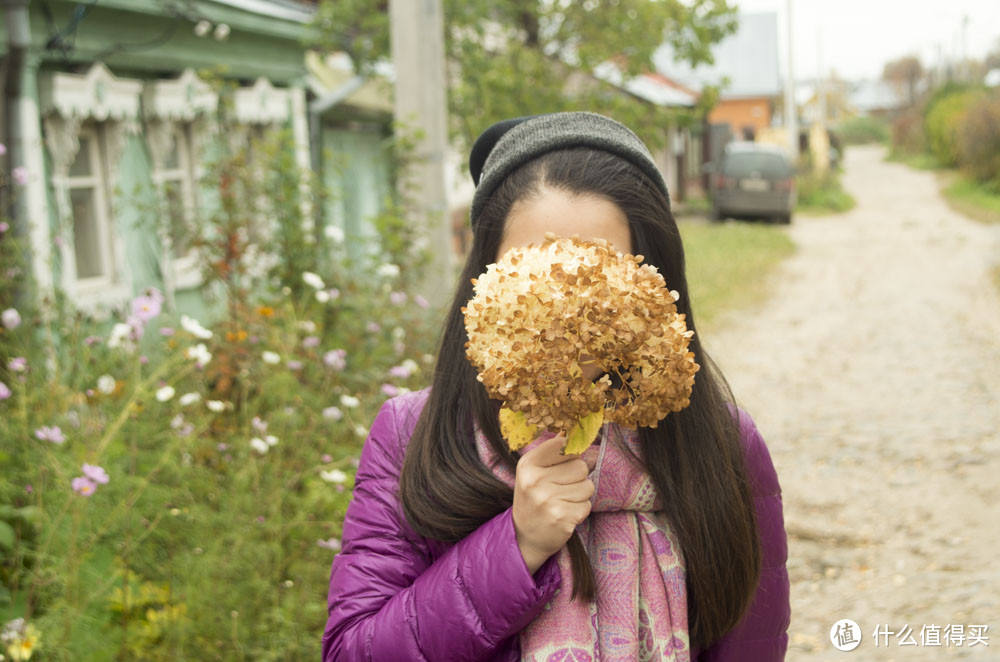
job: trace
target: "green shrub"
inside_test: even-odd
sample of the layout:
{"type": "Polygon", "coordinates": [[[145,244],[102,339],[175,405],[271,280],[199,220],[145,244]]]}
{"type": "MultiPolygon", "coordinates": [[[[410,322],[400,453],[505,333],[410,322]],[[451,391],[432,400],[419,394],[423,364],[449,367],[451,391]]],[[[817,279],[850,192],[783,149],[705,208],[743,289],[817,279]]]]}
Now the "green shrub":
{"type": "Polygon", "coordinates": [[[987,96],[980,96],[973,101],[965,113],[965,118],[959,130],[958,141],[959,162],[974,178],[984,183],[992,184],[994,188],[1000,188],[1000,93],[987,96]]]}
{"type": "Polygon", "coordinates": [[[886,120],[872,116],[858,116],[846,120],[840,123],[834,131],[846,145],[852,145],[878,143],[885,143],[889,141],[890,135],[890,128],[886,120]]]}
{"type": "Polygon", "coordinates": [[[928,105],[924,125],[928,148],[940,165],[947,166],[957,166],[959,162],[959,135],[968,109],[983,93],[978,89],[967,89],[939,97],[928,105]]]}
{"type": "Polygon", "coordinates": [[[836,171],[829,170],[821,174],[810,171],[798,174],[796,181],[797,207],[801,210],[816,212],[830,212],[837,213],[849,210],[854,206],[855,200],[842,187],[839,175],[836,171]]]}
{"type": "Polygon", "coordinates": [[[924,130],[924,121],[922,116],[911,110],[900,114],[892,121],[891,138],[891,154],[895,159],[924,153],[926,149],[926,142],[924,130]]]}

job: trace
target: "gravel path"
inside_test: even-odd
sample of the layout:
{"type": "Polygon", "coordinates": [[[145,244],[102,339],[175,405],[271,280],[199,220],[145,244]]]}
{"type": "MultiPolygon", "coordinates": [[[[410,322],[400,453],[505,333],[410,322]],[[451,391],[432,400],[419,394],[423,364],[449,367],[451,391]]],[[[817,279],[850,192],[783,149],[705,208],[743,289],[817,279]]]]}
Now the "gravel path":
{"type": "Polygon", "coordinates": [[[1000,260],[1000,227],[974,223],[945,206],[933,174],[884,162],[881,148],[865,147],[847,151],[844,184],[859,204],[850,213],[825,217],[796,217],[788,230],[799,250],[780,266],[772,298],[761,308],[731,312],[704,341],[732,385],[738,401],[753,415],[772,453],[783,490],[792,594],[789,660],[1000,660],[1000,299],[990,280],[989,269],[1000,260]],[[988,624],[989,647],[920,645],[923,626],[988,624]],[[834,649],[829,638],[830,628],[840,618],[854,619],[864,632],[861,645],[850,654],[834,649]],[[895,633],[910,626],[915,647],[892,635],[875,647],[871,634],[877,623],[895,633]]]}

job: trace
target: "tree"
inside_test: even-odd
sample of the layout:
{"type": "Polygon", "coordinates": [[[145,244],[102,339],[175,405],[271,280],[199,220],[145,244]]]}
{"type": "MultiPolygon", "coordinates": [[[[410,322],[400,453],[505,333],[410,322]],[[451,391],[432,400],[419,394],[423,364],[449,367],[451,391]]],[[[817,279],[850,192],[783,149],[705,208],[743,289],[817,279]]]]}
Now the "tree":
{"type": "Polygon", "coordinates": [[[884,65],[882,79],[893,85],[898,91],[906,93],[907,104],[910,108],[915,105],[918,89],[918,85],[925,72],[920,60],[915,56],[911,55],[892,60],[884,65]]]}
{"type": "MultiPolygon", "coordinates": [[[[634,129],[653,148],[663,144],[667,125],[697,121],[716,97],[711,89],[694,111],[671,111],[639,100],[590,76],[596,65],[613,60],[627,77],[653,70],[652,55],[666,41],[679,59],[693,64],[712,63],[711,46],[736,29],[735,9],[724,0],[487,0],[444,0],[450,129],[466,147],[490,124],[509,117],[567,110],[591,110],[612,116],[634,129]]],[[[388,0],[320,0],[316,22],[320,36],[316,45],[326,49],[347,51],[362,71],[369,70],[377,60],[389,54],[388,0]]]]}

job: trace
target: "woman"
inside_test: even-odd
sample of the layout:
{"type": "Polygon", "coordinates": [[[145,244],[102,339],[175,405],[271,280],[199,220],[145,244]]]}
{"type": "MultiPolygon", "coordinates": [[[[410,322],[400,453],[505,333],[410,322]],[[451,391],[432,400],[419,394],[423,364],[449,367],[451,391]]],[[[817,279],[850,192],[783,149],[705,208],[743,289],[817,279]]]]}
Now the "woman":
{"type": "Polygon", "coordinates": [[[519,453],[508,450],[497,420],[500,402],[491,401],[466,357],[463,307],[473,295],[471,281],[511,248],[540,242],[545,233],[607,240],[619,251],[642,255],[680,295],[677,307],[694,330],[680,235],[671,214],[666,186],[645,145],[620,123],[593,113],[558,113],[504,121],[483,132],[473,149],[469,164],[477,187],[472,207],[473,242],[443,332],[432,388],[387,400],[374,421],[362,455],[343,529],[343,550],[334,558],[329,595],[329,618],[323,640],[323,660],[590,660],[594,659],[783,660],[789,614],[786,550],[779,485],[767,448],[748,413],[734,406],[732,393],[694,334],[689,346],[700,365],[688,407],[669,415],[655,428],[629,432],[614,427],[581,456],[560,456],[563,438],[539,439],[519,453]],[[657,511],[597,498],[596,489],[632,490],[640,479],[655,489],[657,511]],[[627,517],[630,543],[611,539],[587,550],[573,529],[599,531],[600,520],[627,517]],[[601,482],[600,457],[627,446],[641,462],[641,474],[606,471],[601,482]],[[609,549],[626,550],[614,557],[604,553],[609,549]]]}

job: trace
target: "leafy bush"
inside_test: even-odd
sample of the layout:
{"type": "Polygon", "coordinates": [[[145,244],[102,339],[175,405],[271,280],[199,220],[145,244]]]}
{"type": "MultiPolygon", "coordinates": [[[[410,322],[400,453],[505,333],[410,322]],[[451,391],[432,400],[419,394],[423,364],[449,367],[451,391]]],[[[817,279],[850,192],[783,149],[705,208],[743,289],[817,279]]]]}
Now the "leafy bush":
{"type": "Polygon", "coordinates": [[[968,108],[983,93],[977,89],[967,89],[938,97],[928,105],[925,120],[925,129],[928,148],[940,165],[947,166],[955,166],[959,164],[959,134],[968,108]]]}
{"type": "Polygon", "coordinates": [[[1000,95],[994,94],[989,96],[981,96],[972,101],[965,113],[958,137],[958,150],[960,163],[973,177],[982,182],[992,185],[995,189],[1000,190],[1000,95]]]}
{"type": "Polygon", "coordinates": [[[924,130],[924,121],[921,115],[913,111],[906,111],[897,116],[892,122],[891,141],[891,155],[896,158],[911,156],[926,153],[926,140],[924,130]]]}
{"type": "MultiPolygon", "coordinates": [[[[313,658],[326,617],[325,591],[367,426],[385,398],[423,383],[421,373],[431,360],[428,303],[409,289],[426,260],[396,234],[388,245],[395,262],[350,263],[342,233],[310,225],[316,192],[302,186],[284,135],[277,134],[262,147],[267,167],[250,168],[245,152],[225,150],[206,170],[206,182],[214,183],[219,204],[204,213],[193,241],[210,285],[223,293],[220,319],[204,323],[165,309],[163,297],[153,288],[142,293],[108,325],[78,313],[60,296],[44,302],[14,301],[4,279],[0,343],[0,568],[0,625],[43,652],[46,660],[93,659],[289,660],[313,658]]],[[[7,226],[0,227],[0,271],[16,277],[21,294],[30,284],[7,226]]],[[[406,223],[386,212],[376,226],[389,234],[406,223]]]]}
{"type": "Polygon", "coordinates": [[[889,141],[890,135],[890,127],[884,119],[872,116],[859,116],[845,120],[838,125],[835,131],[845,145],[852,145],[878,143],[885,143],[889,141]]]}

